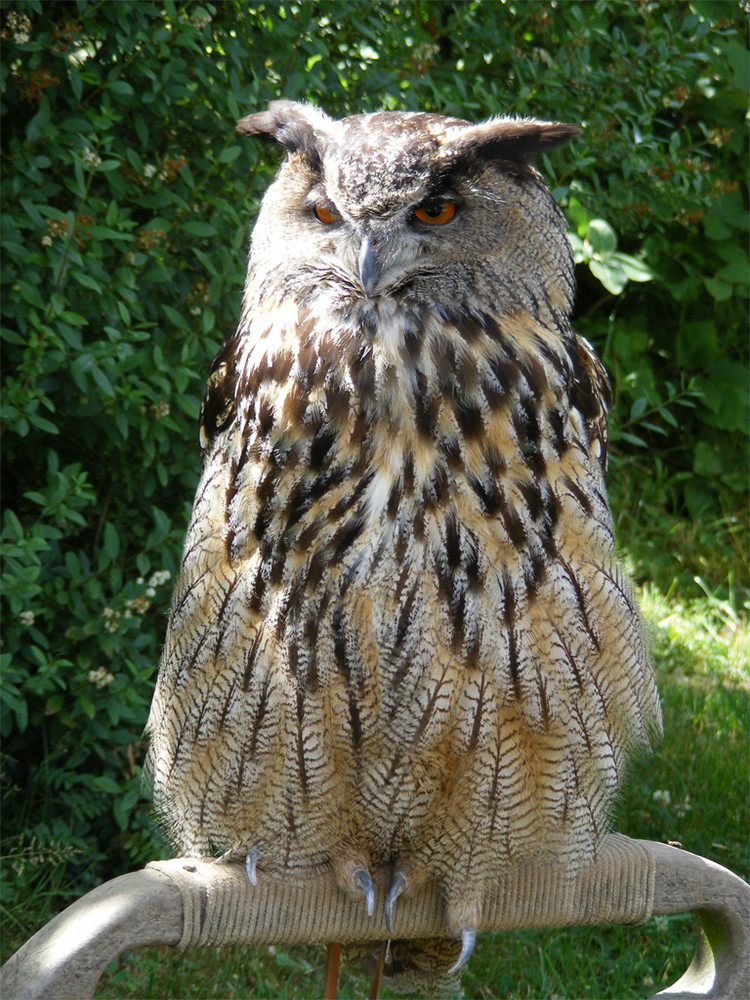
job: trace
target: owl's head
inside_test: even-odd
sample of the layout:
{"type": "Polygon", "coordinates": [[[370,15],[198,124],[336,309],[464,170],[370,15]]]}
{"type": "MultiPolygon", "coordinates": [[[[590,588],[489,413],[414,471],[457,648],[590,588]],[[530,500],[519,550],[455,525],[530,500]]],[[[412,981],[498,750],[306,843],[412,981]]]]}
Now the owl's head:
{"type": "Polygon", "coordinates": [[[572,307],[573,267],[562,214],[531,161],[539,154],[571,139],[579,130],[574,126],[528,119],[497,118],[478,124],[430,113],[380,112],[334,120],[310,105],[277,100],[265,111],[242,118],[237,127],[241,133],[275,140],[288,154],[265,196],[252,238],[250,276],[255,297],[291,298],[312,311],[362,316],[430,309],[443,316],[529,313],[542,321],[559,323],[572,307]]]}

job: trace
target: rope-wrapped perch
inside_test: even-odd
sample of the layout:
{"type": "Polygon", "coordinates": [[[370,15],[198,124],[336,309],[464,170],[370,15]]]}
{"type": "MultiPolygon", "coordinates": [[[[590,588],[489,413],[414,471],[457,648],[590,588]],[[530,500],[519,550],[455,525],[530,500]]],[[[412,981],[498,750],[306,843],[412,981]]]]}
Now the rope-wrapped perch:
{"type": "MultiPolygon", "coordinates": [[[[390,873],[384,870],[372,873],[380,904],[371,918],[362,904],[340,891],[330,870],[296,882],[258,873],[258,885],[250,885],[243,865],[185,858],[153,862],[144,870],[117,878],[93,890],[43,927],[2,968],[2,996],[7,1000],[75,1000],[92,996],[103,969],[122,951],[145,945],[208,946],[380,941],[388,936],[381,910],[390,873]]],[[[676,1000],[700,997],[729,1000],[750,997],[750,885],[715,863],[665,845],[612,834],[605,840],[597,862],[568,879],[555,864],[513,869],[489,887],[479,931],[521,928],[642,922],[652,915],[694,911],[701,921],[701,937],[693,964],[683,978],[664,995],[676,1000]]],[[[422,938],[446,934],[442,900],[437,885],[427,884],[416,894],[399,899],[393,934],[394,938],[422,938]]]]}

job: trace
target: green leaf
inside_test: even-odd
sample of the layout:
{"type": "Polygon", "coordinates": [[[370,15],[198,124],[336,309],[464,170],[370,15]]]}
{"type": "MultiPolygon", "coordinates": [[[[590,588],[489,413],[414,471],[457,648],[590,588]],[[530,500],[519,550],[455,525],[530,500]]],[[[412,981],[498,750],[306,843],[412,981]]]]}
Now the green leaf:
{"type": "Polygon", "coordinates": [[[118,556],[120,548],[120,542],[118,532],[112,523],[108,521],[105,525],[103,533],[103,548],[110,561],[114,561],[118,556]]]}
{"type": "Polygon", "coordinates": [[[223,150],[218,159],[219,163],[227,164],[232,162],[240,156],[242,151],[240,145],[235,145],[226,148],[223,150]]]}
{"type": "Polygon", "coordinates": [[[709,239],[720,241],[727,240],[733,236],[733,230],[716,216],[709,214],[703,220],[703,227],[706,235],[709,239]]]}
{"type": "Polygon", "coordinates": [[[679,424],[677,420],[668,408],[666,406],[659,408],[659,414],[663,420],[675,429],[679,429],[679,424]]]}
{"type": "Polygon", "coordinates": [[[716,279],[726,283],[735,284],[747,284],[749,279],[747,262],[737,262],[728,264],[721,268],[716,273],[716,279]]]}
{"type": "Polygon", "coordinates": [[[133,242],[135,238],[132,234],[118,230],[113,229],[106,227],[94,225],[90,227],[89,232],[93,238],[101,240],[115,240],[120,241],[133,242]]]}
{"type": "Polygon", "coordinates": [[[586,234],[586,238],[591,246],[593,252],[599,254],[609,254],[616,250],[617,246],[617,235],[610,225],[605,221],[601,219],[593,219],[589,222],[586,234]]]}
{"type": "Polygon", "coordinates": [[[68,73],[72,91],[77,102],[80,102],[83,91],[83,80],[80,74],[73,66],[69,66],[68,73]]]}
{"type": "Polygon", "coordinates": [[[587,257],[584,247],[584,242],[576,233],[568,232],[567,237],[571,246],[575,263],[581,263],[588,258],[587,257]]]}
{"type": "Polygon", "coordinates": [[[732,297],[733,290],[731,285],[717,278],[704,278],[704,284],[710,295],[717,301],[725,301],[732,297]]]}
{"type": "Polygon", "coordinates": [[[97,294],[101,294],[103,290],[102,286],[89,275],[85,272],[75,270],[71,271],[71,275],[79,284],[96,292],[97,294]]]}
{"type": "Polygon", "coordinates": [[[613,252],[606,258],[607,262],[615,262],[619,264],[628,279],[637,282],[645,282],[654,280],[657,276],[653,270],[643,261],[629,255],[619,252],[613,252]]]}
{"type": "Polygon", "coordinates": [[[629,432],[617,430],[613,435],[613,439],[621,439],[631,444],[641,447],[647,447],[647,444],[645,440],[629,432]]]}
{"type": "Polygon", "coordinates": [[[707,362],[712,360],[719,355],[718,332],[714,320],[695,320],[684,324],[678,332],[675,345],[677,359],[679,364],[689,369],[704,367],[707,362]]]}
{"type": "Polygon", "coordinates": [[[628,280],[627,276],[619,263],[615,261],[611,263],[607,260],[601,260],[591,259],[589,262],[589,267],[593,275],[598,278],[607,290],[611,293],[615,295],[619,294],[626,285],[628,280]]]}
{"type": "Polygon", "coordinates": [[[182,229],[189,234],[201,237],[217,236],[217,231],[214,226],[208,223],[196,220],[190,220],[182,224],[182,229]]]}
{"type": "Polygon", "coordinates": [[[634,422],[640,418],[648,407],[648,402],[646,398],[642,397],[636,399],[631,406],[630,413],[630,420],[634,422]]]}
{"type": "Polygon", "coordinates": [[[185,317],[180,312],[169,305],[162,303],[161,305],[161,309],[166,317],[172,325],[181,330],[189,331],[190,326],[185,317]]]}
{"type": "Polygon", "coordinates": [[[107,794],[114,795],[120,795],[122,791],[121,786],[111,777],[107,775],[103,775],[98,777],[94,778],[93,783],[96,787],[107,794]]]}
{"type": "Polygon", "coordinates": [[[106,84],[108,90],[109,90],[116,94],[126,96],[134,96],[135,92],[132,86],[127,81],[116,79],[106,84]]]}
{"type": "Polygon", "coordinates": [[[17,280],[16,286],[24,300],[31,305],[43,309],[44,305],[39,289],[24,280],[17,280]]]}
{"type": "Polygon", "coordinates": [[[32,425],[38,429],[46,433],[55,435],[59,434],[59,428],[51,422],[35,413],[29,413],[29,420],[32,425]]]}
{"type": "Polygon", "coordinates": [[[92,698],[87,693],[81,693],[78,698],[78,702],[83,712],[89,719],[93,720],[96,714],[96,709],[92,698]]]}
{"type": "Polygon", "coordinates": [[[97,364],[91,364],[89,370],[95,382],[99,388],[106,396],[113,397],[115,396],[114,388],[106,375],[102,371],[97,364]]]}
{"type": "Polygon", "coordinates": [[[202,310],[201,317],[201,325],[203,333],[206,334],[210,333],[215,327],[215,314],[210,308],[206,307],[202,310]]]}

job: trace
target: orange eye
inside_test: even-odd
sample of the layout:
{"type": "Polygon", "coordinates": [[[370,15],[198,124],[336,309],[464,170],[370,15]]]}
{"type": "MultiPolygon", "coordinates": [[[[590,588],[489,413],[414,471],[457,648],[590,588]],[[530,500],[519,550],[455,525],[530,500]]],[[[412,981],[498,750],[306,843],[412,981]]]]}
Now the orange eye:
{"type": "Polygon", "coordinates": [[[335,210],[322,203],[319,203],[314,206],[314,214],[319,221],[327,225],[335,222],[340,221],[340,217],[335,211],[335,210]]]}
{"type": "Polygon", "coordinates": [[[449,201],[441,204],[429,205],[421,205],[414,209],[414,216],[421,222],[431,225],[442,225],[451,221],[456,213],[456,204],[449,201]]]}

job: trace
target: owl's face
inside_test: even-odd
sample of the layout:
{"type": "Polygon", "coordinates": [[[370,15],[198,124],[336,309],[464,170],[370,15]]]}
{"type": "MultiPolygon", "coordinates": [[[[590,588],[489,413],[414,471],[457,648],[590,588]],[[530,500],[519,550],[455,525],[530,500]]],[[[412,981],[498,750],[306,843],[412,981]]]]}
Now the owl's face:
{"type": "Polygon", "coordinates": [[[423,113],[382,112],[335,121],[310,106],[278,101],[266,112],[249,116],[238,125],[241,132],[271,136],[290,152],[263,201],[252,242],[249,290],[261,299],[270,294],[291,298],[317,315],[336,313],[357,322],[402,311],[431,309],[442,315],[520,312],[567,314],[572,303],[572,263],[562,215],[528,158],[575,135],[574,127],[526,120],[499,119],[477,126],[461,120],[423,113]]]}

